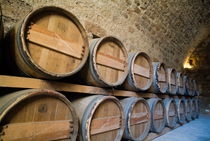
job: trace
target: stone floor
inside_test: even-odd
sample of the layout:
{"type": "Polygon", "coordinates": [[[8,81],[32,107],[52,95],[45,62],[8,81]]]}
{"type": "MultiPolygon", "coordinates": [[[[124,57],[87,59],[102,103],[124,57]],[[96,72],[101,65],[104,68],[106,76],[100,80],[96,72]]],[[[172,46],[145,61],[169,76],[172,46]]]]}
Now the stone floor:
{"type": "Polygon", "coordinates": [[[189,123],[186,124],[168,133],[153,140],[154,141],[210,141],[210,115],[201,115],[199,118],[199,119],[194,120],[189,123]]]}

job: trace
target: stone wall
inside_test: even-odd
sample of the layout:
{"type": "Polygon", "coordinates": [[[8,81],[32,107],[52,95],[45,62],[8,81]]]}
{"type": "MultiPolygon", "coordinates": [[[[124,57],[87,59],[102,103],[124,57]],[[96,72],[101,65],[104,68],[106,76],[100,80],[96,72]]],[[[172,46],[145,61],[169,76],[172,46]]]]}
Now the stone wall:
{"type": "Polygon", "coordinates": [[[187,69],[186,72],[199,82],[200,86],[200,88],[202,91],[202,95],[205,96],[210,96],[210,35],[198,45],[189,57],[188,59],[191,63],[192,68],[191,69],[187,69]]]}
{"type": "Polygon", "coordinates": [[[113,35],[119,38],[125,45],[128,51],[138,51],[136,50],[144,51],[150,55],[153,60],[158,61],[165,62],[169,67],[173,67],[181,71],[183,65],[182,65],[190,50],[193,48],[208,34],[206,30],[202,30],[203,26],[208,24],[207,15],[209,5],[207,4],[207,0],[0,0],[2,5],[5,30],[7,31],[19,20],[24,17],[27,13],[35,8],[47,5],[52,5],[64,8],[76,15],[86,29],[88,33],[92,33],[100,36],[113,35]]]}

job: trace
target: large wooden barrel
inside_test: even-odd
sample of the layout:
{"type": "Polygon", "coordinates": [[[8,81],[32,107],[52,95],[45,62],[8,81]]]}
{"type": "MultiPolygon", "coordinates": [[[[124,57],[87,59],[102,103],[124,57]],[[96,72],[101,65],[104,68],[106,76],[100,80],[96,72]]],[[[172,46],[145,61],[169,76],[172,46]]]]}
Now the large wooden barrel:
{"type": "Polygon", "coordinates": [[[186,121],[188,121],[188,122],[192,120],[191,115],[191,103],[189,99],[184,99],[185,105],[185,113],[186,121]]]}
{"type": "Polygon", "coordinates": [[[160,93],[166,93],[166,92],[168,88],[167,73],[166,69],[164,64],[159,62],[154,62],[152,63],[153,65],[153,81],[151,86],[149,90],[149,91],[157,94],[160,93]]]}
{"type": "Polygon", "coordinates": [[[1,131],[0,140],[18,140],[20,141],[25,140],[69,140],[75,141],[77,137],[78,131],[78,118],[76,114],[74,109],[69,101],[61,94],[57,92],[50,90],[28,89],[30,90],[26,90],[20,91],[6,95],[0,98],[0,115],[1,131]]]}
{"type": "Polygon", "coordinates": [[[193,84],[194,94],[195,96],[199,96],[200,95],[199,88],[198,84],[196,80],[193,80],[193,84]]]}
{"type": "Polygon", "coordinates": [[[184,81],[184,77],[182,73],[178,72],[176,73],[177,83],[177,94],[182,95],[184,95],[185,91],[184,81]]]}
{"type": "Polygon", "coordinates": [[[183,79],[184,77],[184,83],[185,91],[185,95],[190,95],[189,92],[190,87],[189,89],[190,86],[189,81],[189,77],[186,75],[184,75],[183,79]]]}
{"type": "Polygon", "coordinates": [[[80,134],[78,138],[79,141],[120,141],[123,135],[124,129],[125,128],[124,121],[124,116],[123,109],[119,101],[119,100],[112,96],[106,96],[99,95],[95,96],[92,96],[80,98],[74,101],[73,100],[73,105],[77,110],[77,115],[79,116],[80,122],[80,134]]]}
{"type": "Polygon", "coordinates": [[[196,119],[197,114],[197,110],[196,107],[197,109],[196,104],[196,100],[194,98],[190,98],[192,99],[189,99],[191,104],[191,117],[193,120],[196,119]]]}
{"type": "Polygon", "coordinates": [[[164,129],[166,121],[166,116],[165,116],[166,114],[164,104],[162,100],[158,98],[150,98],[152,99],[148,99],[147,101],[149,105],[151,113],[151,126],[150,131],[157,133],[160,133],[164,129]]]}
{"type": "Polygon", "coordinates": [[[120,101],[123,107],[125,118],[125,127],[124,136],[123,134],[124,139],[136,141],[141,141],[145,139],[149,132],[151,123],[151,116],[149,106],[146,100],[142,98],[139,98],[134,97],[130,98],[126,98],[120,101]]]}
{"type": "Polygon", "coordinates": [[[164,104],[166,111],[166,126],[171,127],[169,128],[173,128],[176,127],[178,119],[177,110],[176,104],[174,99],[170,98],[166,98],[165,100],[164,98],[164,104]]]}
{"type": "Polygon", "coordinates": [[[21,72],[27,75],[34,77],[49,79],[60,79],[64,77],[70,76],[74,74],[80,70],[84,65],[87,59],[89,52],[88,42],[85,30],[84,29],[77,18],[69,12],[63,9],[56,7],[52,7],[51,6],[37,9],[28,14],[23,20],[19,22],[16,26],[10,33],[7,40],[8,40],[7,44],[11,47],[10,57],[12,56],[15,63],[21,71],[21,72]]]}
{"type": "Polygon", "coordinates": [[[93,39],[91,42],[90,46],[90,50],[89,61],[87,64],[88,65],[81,74],[81,75],[85,82],[89,83],[87,84],[103,87],[114,87],[122,84],[125,80],[127,76],[128,72],[128,55],[126,50],[124,46],[120,40],[114,37],[110,36],[105,36],[107,37],[93,39]]]}
{"type": "Polygon", "coordinates": [[[167,68],[167,78],[169,87],[167,91],[167,92],[172,95],[176,95],[177,91],[177,85],[176,74],[176,70],[172,68],[167,68]]]}
{"type": "Polygon", "coordinates": [[[151,60],[149,56],[146,53],[142,52],[136,52],[134,53],[129,53],[128,62],[128,70],[129,70],[127,78],[125,82],[124,86],[127,90],[140,91],[145,91],[149,89],[152,83],[152,73],[153,69],[151,60]]]}
{"type": "Polygon", "coordinates": [[[185,113],[186,115],[185,110],[185,104],[183,99],[176,98],[175,100],[177,109],[178,119],[178,123],[180,124],[184,124],[185,122],[185,113]]]}

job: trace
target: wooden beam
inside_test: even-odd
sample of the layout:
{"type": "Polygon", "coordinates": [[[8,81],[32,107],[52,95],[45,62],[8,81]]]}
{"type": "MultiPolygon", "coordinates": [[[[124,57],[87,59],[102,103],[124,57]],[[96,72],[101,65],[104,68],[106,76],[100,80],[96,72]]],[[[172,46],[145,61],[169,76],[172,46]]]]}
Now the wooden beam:
{"type": "MultiPolygon", "coordinates": [[[[138,92],[122,90],[111,89],[95,87],[96,86],[90,86],[75,84],[66,83],[53,81],[37,79],[37,78],[20,77],[16,76],[0,75],[0,87],[13,88],[23,88],[30,89],[28,88],[43,89],[49,89],[64,92],[79,93],[88,94],[109,95],[125,97],[134,97],[153,98],[159,98],[157,97],[164,98],[173,97],[166,94],[157,94],[157,95],[152,93],[138,92]]],[[[188,96],[183,96],[186,97],[188,96]]]]}
{"type": "Polygon", "coordinates": [[[90,86],[81,85],[64,83],[60,82],[44,80],[33,78],[22,77],[12,76],[0,75],[0,87],[20,88],[33,88],[46,89],[50,89],[58,91],[71,92],[76,93],[95,94],[105,94],[112,95],[112,90],[109,90],[101,88],[90,86]]]}

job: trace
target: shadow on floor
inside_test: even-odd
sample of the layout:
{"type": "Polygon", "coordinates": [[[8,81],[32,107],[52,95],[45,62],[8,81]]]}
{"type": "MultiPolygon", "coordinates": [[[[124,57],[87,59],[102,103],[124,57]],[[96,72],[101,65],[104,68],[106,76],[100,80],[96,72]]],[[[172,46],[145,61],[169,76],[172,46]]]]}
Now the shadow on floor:
{"type": "Polygon", "coordinates": [[[199,119],[194,120],[172,131],[168,133],[153,140],[154,141],[210,141],[210,115],[201,115],[199,118],[199,119]]]}

